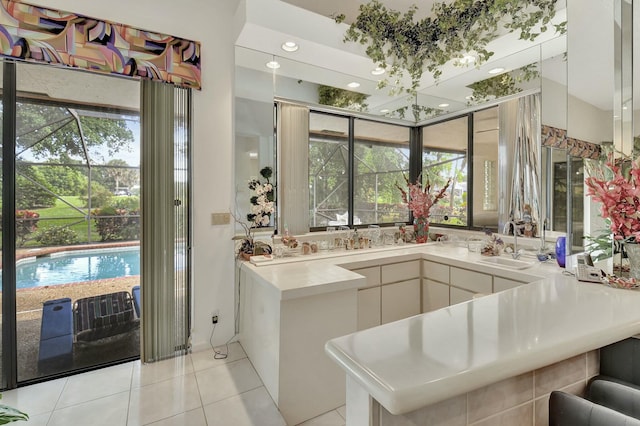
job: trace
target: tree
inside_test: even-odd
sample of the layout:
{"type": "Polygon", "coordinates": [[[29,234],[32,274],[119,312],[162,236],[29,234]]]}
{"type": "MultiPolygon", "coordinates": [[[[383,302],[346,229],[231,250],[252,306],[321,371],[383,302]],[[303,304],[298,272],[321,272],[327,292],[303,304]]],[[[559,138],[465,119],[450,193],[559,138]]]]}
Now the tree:
{"type": "MultiPolygon", "coordinates": [[[[74,109],[22,101],[17,104],[17,123],[18,135],[16,139],[18,154],[28,154],[39,160],[61,159],[65,158],[78,160],[89,161],[86,157],[74,109]]],[[[126,124],[126,120],[80,115],[79,120],[86,145],[92,156],[92,163],[103,163],[105,154],[110,157],[123,150],[130,151],[134,139],[133,134],[126,124]],[[90,148],[101,148],[100,150],[90,148]]]]}
{"type": "Polygon", "coordinates": [[[114,191],[118,191],[121,186],[128,188],[136,184],[139,180],[139,173],[137,169],[128,165],[126,161],[119,159],[114,159],[107,162],[104,168],[100,167],[100,172],[103,176],[103,184],[109,188],[113,182],[114,191]]]}
{"type": "Polygon", "coordinates": [[[38,166],[38,169],[44,178],[49,184],[54,192],[59,195],[77,195],[83,192],[86,192],[88,181],[86,174],[87,168],[72,167],[66,166],[42,165],[44,166],[38,166]]]}

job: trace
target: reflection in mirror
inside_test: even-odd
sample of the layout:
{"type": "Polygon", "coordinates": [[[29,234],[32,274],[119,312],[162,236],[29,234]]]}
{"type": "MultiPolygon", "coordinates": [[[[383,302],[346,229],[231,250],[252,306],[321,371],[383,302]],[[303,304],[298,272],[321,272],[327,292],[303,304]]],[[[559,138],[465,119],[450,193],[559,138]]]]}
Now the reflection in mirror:
{"type": "Polygon", "coordinates": [[[422,171],[423,183],[428,179],[433,188],[442,188],[450,177],[452,182],[447,192],[447,196],[432,208],[430,222],[434,224],[444,224],[460,226],[467,226],[468,222],[467,202],[468,162],[467,152],[468,148],[469,115],[464,116],[428,126],[423,128],[422,149],[422,171]]]}
{"type": "Polygon", "coordinates": [[[498,216],[498,201],[499,190],[498,162],[499,144],[498,107],[493,107],[474,114],[473,128],[474,132],[473,147],[473,160],[474,164],[473,173],[474,190],[473,197],[473,226],[487,228],[497,232],[498,216]]]}
{"type": "MultiPolygon", "coordinates": [[[[567,137],[600,145],[614,140],[612,123],[613,107],[612,87],[614,87],[614,34],[612,22],[613,10],[613,2],[593,2],[586,8],[581,0],[567,0],[567,11],[570,18],[568,28],[567,49],[569,53],[568,70],[568,100],[567,137]]],[[[574,209],[579,209],[578,204],[582,206],[584,211],[584,234],[580,234],[579,221],[568,223],[567,233],[571,235],[572,246],[571,251],[582,251],[583,245],[578,238],[584,235],[599,235],[607,226],[600,216],[598,204],[584,198],[580,200],[575,192],[580,186],[571,184],[568,188],[567,200],[575,200],[574,209]]],[[[576,159],[567,159],[567,180],[581,170],[581,164],[574,164],[576,159]]]]}
{"type": "MultiPolygon", "coordinates": [[[[272,77],[267,73],[257,71],[253,68],[236,65],[235,110],[235,186],[236,198],[234,215],[240,220],[246,223],[246,218],[250,210],[250,199],[253,194],[247,183],[252,179],[260,179],[260,171],[263,167],[270,166],[275,170],[275,149],[273,123],[273,98],[272,77]]],[[[259,61],[265,64],[272,60],[271,55],[249,51],[245,49],[236,49],[236,55],[250,56],[255,61],[259,61]]],[[[242,227],[236,223],[236,232],[243,232],[242,227]]]]}

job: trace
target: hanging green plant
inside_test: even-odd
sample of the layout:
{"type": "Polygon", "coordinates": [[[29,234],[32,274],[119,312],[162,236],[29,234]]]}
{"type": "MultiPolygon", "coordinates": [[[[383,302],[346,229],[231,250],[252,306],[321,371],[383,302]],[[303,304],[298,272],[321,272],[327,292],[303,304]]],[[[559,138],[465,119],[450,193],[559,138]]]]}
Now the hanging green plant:
{"type": "Polygon", "coordinates": [[[318,85],[319,104],[359,111],[363,112],[367,110],[368,106],[365,102],[368,96],[364,94],[351,91],[330,86],[322,85],[318,85]]]}
{"type": "MultiPolygon", "coordinates": [[[[496,38],[503,29],[509,32],[519,31],[520,39],[533,41],[540,33],[547,31],[555,12],[556,0],[456,0],[446,3],[434,3],[432,16],[416,21],[414,17],[418,7],[414,5],[405,13],[386,8],[379,0],[373,0],[359,7],[359,14],[344,36],[344,42],[358,42],[366,47],[366,53],[377,65],[387,69],[392,88],[392,95],[404,91],[415,95],[425,69],[438,79],[442,73],[441,67],[451,60],[461,60],[468,54],[474,54],[477,64],[483,63],[494,54],[486,49],[488,43],[496,38]],[[400,82],[405,71],[411,77],[411,86],[405,89],[400,82]]],[[[562,33],[567,29],[564,24],[554,25],[555,30],[562,33]]],[[[378,83],[379,89],[390,84],[387,78],[378,83]]],[[[334,19],[339,23],[344,21],[345,15],[339,15],[334,19]]]]}
{"type": "Polygon", "coordinates": [[[473,90],[471,98],[467,104],[471,105],[484,102],[489,100],[511,95],[521,92],[523,90],[517,85],[539,78],[540,74],[535,63],[524,66],[511,72],[507,72],[490,78],[473,83],[467,86],[473,90]]]}

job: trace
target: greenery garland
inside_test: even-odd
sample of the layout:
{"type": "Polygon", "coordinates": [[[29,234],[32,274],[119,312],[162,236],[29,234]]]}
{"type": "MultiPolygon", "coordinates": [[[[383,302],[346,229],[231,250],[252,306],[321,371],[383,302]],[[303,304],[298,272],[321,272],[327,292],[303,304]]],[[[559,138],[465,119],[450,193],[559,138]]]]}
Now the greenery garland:
{"type": "Polygon", "coordinates": [[[368,95],[360,93],[325,85],[318,85],[319,104],[326,105],[363,112],[367,110],[368,106],[365,102],[368,96],[368,95]]]}
{"type": "MultiPolygon", "coordinates": [[[[501,29],[505,29],[509,32],[520,31],[520,39],[533,41],[539,34],[547,30],[555,13],[556,0],[454,0],[449,3],[435,3],[432,9],[433,15],[417,21],[413,18],[418,8],[414,5],[405,13],[386,8],[379,0],[373,0],[359,7],[359,14],[346,32],[344,42],[358,42],[366,47],[366,54],[378,65],[387,69],[389,77],[393,79],[392,94],[404,91],[415,95],[425,68],[438,80],[442,72],[440,68],[451,59],[463,59],[466,54],[475,53],[477,66],[486,61],[494,54],[486,49],[487,44],[498,36],[501,29]],[[411,78],[411,87],[404,88],[400,80],[405,70],[411,78]]],[[[563,33],[566,29],[566,23],[554,25],[556,31],[563,33]]],[[[384,78],[377,87],[382,88],[390,83],[384,78]]],[[[345,15],[339,15],[334,19],[339,23],[344,21],[345,15]]]]}
{"type": "Polygon", "coordinates": [[[537,65],[534,63],[522,67],[514,71],[505,73],[483,80],[473,83],[468,86],[473,91],[471,97],[468,102],[468,105],[478,104],[490,100],[512,95],[522,91],[518,84],[540,78],[540,73],[537,69],[537,65]]]}

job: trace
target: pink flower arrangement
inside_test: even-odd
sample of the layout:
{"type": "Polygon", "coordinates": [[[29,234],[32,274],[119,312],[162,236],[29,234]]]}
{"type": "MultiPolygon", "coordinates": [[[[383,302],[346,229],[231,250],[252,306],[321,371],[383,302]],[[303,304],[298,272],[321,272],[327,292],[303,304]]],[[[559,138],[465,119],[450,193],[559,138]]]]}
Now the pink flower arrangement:
{"type": "Polygon", "coordinates": [[[609,158],[605,167],[613,173],[613,177],[609,179],[594,177],[588,177],[585,181],[587,188],[586,194],[591,196],[593,200],[601,202],[601,216],[611,222],[610,228],[615,240],[634,240],[640,243],[640,166],[636,161],[631,161],[631,167],[626,176],[622,168],[609,158]]]}
{"type": "Polygon", "coordinates": [[[446,192],[451,182],[450,178],[443,187],[434,195],[431,194],[431,187],[429,179],[424,187],[422,185],[419,181],[411,184],[405,176],[405,181],[409,187],[408,191],[405,190],[396,183],[396,187],[401,191],[403,203],[404,201],[415,218],[428,218],[429,216],[431,207],[438,203],[446,194],[446,192]]]}

